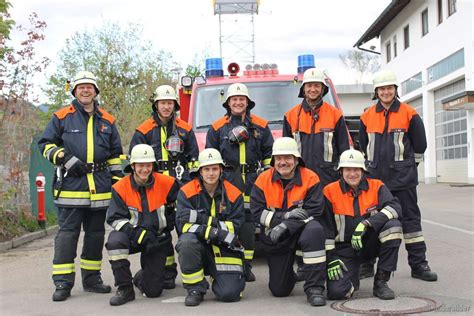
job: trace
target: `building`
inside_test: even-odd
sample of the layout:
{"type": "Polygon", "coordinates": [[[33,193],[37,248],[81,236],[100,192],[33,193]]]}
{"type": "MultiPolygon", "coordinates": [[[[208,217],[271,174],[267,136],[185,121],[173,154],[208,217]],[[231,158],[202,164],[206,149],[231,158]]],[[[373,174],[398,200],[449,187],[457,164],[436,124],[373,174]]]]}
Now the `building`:
{"type": "Polygon", "coordinates": [[[423,119],[427,133],[428,147],[424,159],[424,166],[420,165],[420,179],[428,183],[446,182],[455,183],[474,183],[474,67],[474,52],[473,48],[474,30],[474,4],[472,0],[393,0],[361,37],[354,46],[364,50],[370,45],[369,41],[379,40],[382,68],[390,69],[396,72],[399,82],[399,93],[402,101],[407,102],[414,106],[423,119]]]}

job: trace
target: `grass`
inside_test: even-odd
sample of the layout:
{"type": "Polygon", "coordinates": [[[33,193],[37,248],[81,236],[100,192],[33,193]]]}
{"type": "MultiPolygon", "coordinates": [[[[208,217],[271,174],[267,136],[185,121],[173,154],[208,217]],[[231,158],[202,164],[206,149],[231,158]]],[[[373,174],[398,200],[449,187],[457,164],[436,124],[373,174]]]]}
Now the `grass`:
{"type": "MultiPolygon", "coordinates": [[[[25,234],[31,232],[37,231],[42,229],[39,225],[36,218],[32,215],[30,210],[26,208],[15,210],[8,210],[0,209],[0,242],[7,241],[25,234]]],[[[47,214],[46,228],[57,224],[57,217],[54,211],[47,214]]]]}

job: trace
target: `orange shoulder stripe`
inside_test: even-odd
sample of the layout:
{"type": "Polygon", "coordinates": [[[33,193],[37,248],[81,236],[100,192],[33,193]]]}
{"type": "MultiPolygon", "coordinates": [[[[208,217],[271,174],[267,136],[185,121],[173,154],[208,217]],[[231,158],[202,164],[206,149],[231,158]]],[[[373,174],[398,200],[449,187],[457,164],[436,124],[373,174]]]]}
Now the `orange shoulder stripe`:
{"type": "Polygon", "coordinates": [[[103,109],[102,108],[98,108],[98,109],[101,114],[103,119],[107,121],[111,124],[114,124],[115,120],[115,117],[110,114],[103,109]]]}
{"type": "Polygon", "coordinates": [[[201,189],[198,179],[193,179],[193,180],[187,183],[180,189],[185,195],[188,199],[200,193],[201,189]]]}
{"type": "Polygon", "coordinates": [[[55,112],[54,115],[59,119],[61,120],[65,118],[68,114],[73,113],[76,111],[73,105],[71,103],[70,105],[62,108],[55,112]]]}
{"type": "Polygon", "coordinates": [[[234,203],[238,197],[242,195],[242,192],[235,186],[228,181],[226,180],[224,180],[224,186],[228,197],[231,202],[234,203]]]}
{"type": "Polygon", "coordinates": [[[252,123],[263,128],[266,128],[268,124],[268,121],[260,117],[253,114],[250,115],[252,123]]]}
{"type": "Polygon", "coordinates": [[[176,121],[176,125],[181,128],[189,132],[191,130],[191,126],[185,121],[179,118],[177,118],[176,121]]]}
{"type": "Polygon", "coordinates": [[[229,123],[229,117],[227,116],[225,116],[217,120],[212,124],[212,128],[216,131],[226,124],[228,121],[229,123]]]}
{"type": "Polygon", "coordinates": [[[135,129],[145,135],[150,132],[153,128],[157,126],[157,125],[154,119],[153,118],[149,118],[135,129]]]}

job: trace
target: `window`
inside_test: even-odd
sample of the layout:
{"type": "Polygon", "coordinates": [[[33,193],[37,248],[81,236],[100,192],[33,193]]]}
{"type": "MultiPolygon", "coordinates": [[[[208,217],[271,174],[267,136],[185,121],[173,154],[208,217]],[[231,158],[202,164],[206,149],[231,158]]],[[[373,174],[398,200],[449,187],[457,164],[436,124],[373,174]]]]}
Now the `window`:
{"type": "Polygon", "coordinates": [[[448,16],[450,16],[456,12],[456,0],[448,0],[448,16]]]}
{"type": "Polygon", "coordinates": [[[406,49],[410,46],[409,31],[409,25],[408,25],[406,26],[405,26],[403,31],[404,35],[404,49],[406,49]]]}
{"type": "Polygon", "coordinates": [[[393,37],[393,44],[394,58],[398,57],[397,56],[397,38],[395,34],[393,37]]]}
{"type": "Polygon", "coordinates": [[[391,60],[391,45],[390,40],[386,45],[386,60],[388,64],[391,60]]]}
{"type": "Polygon", "coordinates": [[[443,8],[442,6],[443,0],[437,0],[438,17],[438,24],[441,24],[443,20],[443,8]]]}
{"type": "Polygon", "coordinates": [[[428,25],[428,9],[426,9],[422,12],[421,16],[422,28],[422,36],[424,36],[429,32],[428,25]]]}

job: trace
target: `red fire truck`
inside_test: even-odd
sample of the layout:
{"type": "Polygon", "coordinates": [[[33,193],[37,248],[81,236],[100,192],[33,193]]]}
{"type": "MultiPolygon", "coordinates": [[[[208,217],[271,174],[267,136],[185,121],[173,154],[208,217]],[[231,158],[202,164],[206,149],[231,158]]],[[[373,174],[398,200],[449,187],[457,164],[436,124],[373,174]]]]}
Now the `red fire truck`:
{"type": "MultiPolygon", "coordinates": [[[[251,112],[267,120],[275,138],[281,137],[284,113],[292,107],[302,101],[298,96],[304,71],[314,67],[314,55],[300,55],[298,59],[297,74],[280,74],[276,64],[261,64],[247,65],[241,75],[238,63],[232,63],[227,66],[228,75],[224,75],[221,58],[213,58],[206,60],[206,76],[193,77],[185,76],[181,78],[181,85],[179,89],[180,107],[181,105],[180,116],[192,125],[198,141],[200,150],[204,149],[207,131],[213,122],[224,115],[226,111],[222,105],[225,100],[228,86],[237,82],[245,84],[249,90],[250,98],[257,104],[251,112]]],[[[331,79],[327,77],[325,82],[329,87],[329,93],[323,98],[327,102],[340,109],[339,101],[331,79]]]]}

